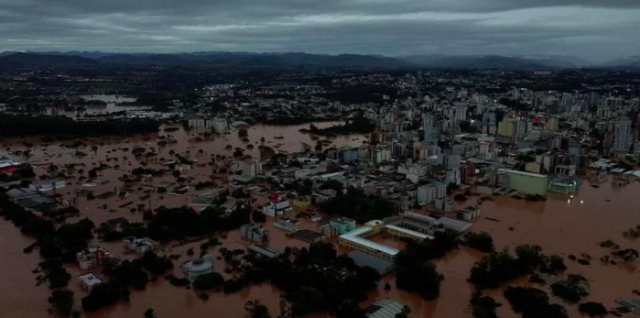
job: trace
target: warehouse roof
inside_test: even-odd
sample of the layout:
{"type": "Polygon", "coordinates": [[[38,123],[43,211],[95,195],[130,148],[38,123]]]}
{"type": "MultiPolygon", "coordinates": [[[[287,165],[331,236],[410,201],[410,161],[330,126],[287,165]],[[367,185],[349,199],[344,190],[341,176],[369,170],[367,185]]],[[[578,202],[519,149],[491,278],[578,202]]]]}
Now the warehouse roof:
{"type": "Polygon", "coordinates": [[[432,239],[435,237],[428,235],[415,231],[402,227],[391,224],[387,224],[389,225],[385,225],[385,227],[391,229],[405,233],[411,236],[422,240],[427,239],[432,239]]]}
{"type": "Polygon", "coordinates": [[[351,241],[352,242],[381,252],[389,255],[394,256],[398,254],[399,250],[388,246],[365,239],[359,236],[371,231],[371,227],[363,226],[340,236],[340,238],[351,241]]]}
{"type": "Polygon", "coordinates": [[[371,305],[365,309],[365,315],[369,318],[394,318],[397,314],[402,312],[404,305],[397,301],[389,299],[383,299],[371,305]]]}
{"type": "Polygon", "coordinates": [[[377,271],[381,275],[390,272],[393,267],[394,263],[368,254],[357,250],[348,253],[348,257],[354,261],[354,264],[360,267],[364,267],[367,266],[372,268],[377,271]]]}
{"type": "Polygon", "coordinates": [[[498,169],[499,172],[501,172],[513,174],[518,174],[533,177],[541,178],[546,179],[547,177],[548,176],[544,175],[532,173],[521,171],[506,169],[498,169]]]}

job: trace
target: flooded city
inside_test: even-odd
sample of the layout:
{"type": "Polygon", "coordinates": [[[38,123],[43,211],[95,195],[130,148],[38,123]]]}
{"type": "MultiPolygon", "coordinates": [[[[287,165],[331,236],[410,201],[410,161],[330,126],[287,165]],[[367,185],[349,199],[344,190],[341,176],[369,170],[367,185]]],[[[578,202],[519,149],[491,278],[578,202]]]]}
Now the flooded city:
{"type": "Polygon", "coordinates": [[[297,55],[210,53],[170,55],[103,55],[85,52],[78,56],[20,53],[0,55],[0,250],[4,253],[0,266],[4,287],[0,294],[0,317],[121,318],[209,317],[288,318],[509,318],[632,317],[640,312],[640,195],[640,87],[640,78],[633,73],[602,70],[565,72],[556,70],[514,71],[386,68],[388,57],[369,56],[357,67],[344,67],[363,57],[297,55]]]}
{"type": "MultiPolygon", "coordinates": [[[[531,202],[501,197],[480,204],[481,217],[472,222],[474,231],[485,231],[493,236],[497,249],[512,248],[520,244],[539,244],[545,253],[555,253],[563,256],[588,254],[594,259],[589,266],[568,261],[568,271],[588,277],[591,288],[590,298],[614,307],[616,297],[632,297],[632,291],[640,288],[639,269],[633,264],[604,265],[597,259],[609,253],[598,242],[612,240],[625,247],[640,248],[640,244],[622,237],[623,231],[640,222],[636,207],[640,204],[640,184],[636,183],[622,188],[607,184],[594,188],[585,182],[576,195],[551,198],[545,202],[531,202]]],[[[52,163],[64,170],[65,165],[73,164],[86,170],[101,164],[110,165],[99,173],[104,184],[87,186],[81,177],[74,177],[74,170],[68,170],[70,185],[56,192],[80,210],[79,219],[89,217],[96,225],[121,216],[132,222],[142,222],[142,214],[122,207],[131,197],[102,200],[90,200],[76,195],[80,190],[89,188],[96,193],[116,191],[122,186],[121,177],[140,165],[142,160],[133,156],[129,149],[136,147],[155,149],[157,157],[146,162],[145,167],[156,168],[171,153],[179,153],[208,164],[183,172],[192,183],[209,181],[224,164],[218,155],[231,158],[231,153],[225,145],[246,149],[247,144],[277,144],[279,152],[299,152],[303,143],[314,144],[311,136],[299,132],[305,125],[284,127],[257,125],[248,129],[249,142],[244,142],[236,134],[218,135],[198,142],[188,141],[200,135],[197,131],[177,130],[171,133],[161,132],[157,135],[83,141],[87,156],[76,156],[77,148],[66,148],[64,143],[40,143],[36,140],[13,140],[3,143],[3,155],[27,150],[23,142],[34,142],[29,160],[36,168],[36,175],[44,174],[52,163]],[[170,136],[179,142],[159,147],[155,143],[162,137],[170,136]]],[[[169,318],[181,315],[240,317],[244,314],[243,303],[256,298],[276,313],[282,292],[267,283],[247,288],[236,294],[228,295],[213,291],[207,301],[202,301],[194,291],[176,287],[163,280],[157,280],[142,291],[133,291],[130,303],[121,303],[91,314],[86,317],[140,317],[148,307],[169,318]]],[[[393,274],[385,275],[376,290],[369,293],[369,300],[360,304],[364,307],[381,298],[397,299],[412,307],[411,317],[472,317],[467,304],[474,288],[467,280],[471,267],[486,254],[467,248],[461,248],[434,262],[437,268],[444,276],[440,297],[434,301],[424,301],[419,296],[394,288],[385,291],[384,283],[393,283],[393,274]]],[[[48,292],[46,286],[35,287],[35,275],[30,271],[38,267],[39,257],[34,254],[23,254],[22,250],[34,241],[20,234],[8,221],[1,221],[0,226],[5,234],[1,244],[6,257],[0,264],[0,271],[7,273],[1,309],[10,317],[42,317],[47,311],[46,299],[48,292]]],[[[194,189],[178,196],[153,194],[147,199],[136,202],[152,209],[188,204],[195,196],[194,189]]],[[[271,233],[268,246],[279,249],[309,246],[304,242],[290,237],[283,231],[273,226],[274,219],[269,218],[265,226],[271,233]]],[[[244,248],[248,245],[236,230],[221,237],[222,246],[229,249],[244,248]]],[[[344,136],[331,139],[332,146],[358,146],[367,138],[360,136],[344,136]]],[[[199,241],[190,244],[163,247],[162,253],[182,255],[180,260],[187,260],[186,251],[199,245],[199,241]]],[[[121,243],[94,241],[90,245],[99,244],[121,258],[132,258],[124,250],[121,243]]],[[[402,241],[378,235],[370,240],[403,249],[402,241]]],[[[498,309],[499,317],[517,317],[507,304],[498,309]]],[[[507,303],[499,290],[491,290],[490,294],[503,304],[507,303]]],[[[85,292],[72,282],[69,289],[81,295],[85,292]]],[[[257,147],[244,153],[259,158],[260,152],[257,147]]],[[[133,196],[147,193],[141,188],[128,190],[133,196]]],[[[73,278],[83,273],[78,267],[70,267],[73,278]]],[[[154,183],[171,181],[173,177],[152,178],[154,183]]],[[[303,220],[305,228],[317,229],[316,223],[303,220]]],[[[268,202],[268,198],[258,196],[255,207],[268,202]]],[[[216,260],[214,268],[225,268],[224,260],[216,260]]],[[[572,316],[577,314],[576,306],[566,306],[572,316]]],[[[228,181],[219,177],[216,181],[221,187],[228,181]]],[[[335,123],[318,123],[319,127],[329,127],[335,123]]],[[[329,314],[316,314],[311,317],[329,317],[329,314]]],[[[289,217],[295,217],[296,211],[291,211],[289,217]]]]}

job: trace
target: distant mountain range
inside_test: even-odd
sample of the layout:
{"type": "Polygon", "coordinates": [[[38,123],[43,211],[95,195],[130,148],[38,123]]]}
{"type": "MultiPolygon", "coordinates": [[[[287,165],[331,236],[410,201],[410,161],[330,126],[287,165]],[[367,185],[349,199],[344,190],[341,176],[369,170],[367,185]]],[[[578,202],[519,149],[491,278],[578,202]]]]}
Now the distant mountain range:
{"type": "Polygon", "coordinates": [[[303,53],[260,53],[238,52],[201,52],[168,54],[136,53],[129,54],[96,52],[69,51],[71,52],[0,52],[0,66],[13,66],[54,65],[65,66],[120,65],[194,66],[198,65],[221,66],[282,66],[367,67],[398,68],[413,68],[418,67],[464,69],[538,70],[568,68],[583,68],[640,69],[640,57],[636,56],[603,64],[594,64],[588,61],[573,57],[553,55],[545,56],[456,55],[420,55],[393,57],[377,55],[344,54],[336,55],[327,55],[303,53]]]}

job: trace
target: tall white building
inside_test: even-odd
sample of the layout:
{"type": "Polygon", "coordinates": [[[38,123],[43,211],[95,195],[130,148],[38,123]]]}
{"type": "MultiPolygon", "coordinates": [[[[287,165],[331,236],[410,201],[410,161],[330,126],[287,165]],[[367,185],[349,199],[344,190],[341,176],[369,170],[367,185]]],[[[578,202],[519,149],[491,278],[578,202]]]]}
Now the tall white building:
{"type": "Polygon", "coordinates": [[[493,112],[484,112],[482,116],[482,129],[483,133],[490,134],[495,134],[497,130],[496,114],[493,112]]]}
{"type": "Polygon", "coordinates": [[[436,198],[442,198],[446,197],[446,191],[447,185],[443,182],[437,182],[436,184],[435,182],[436,192],[436,198]]]}
{"type": "Polygon", "coordinates": [[[455,119],[458,121],[465,121],[467,118],[467,113],[468,107],[465,105],[458,105],[456,106],[455,107],[455,119]]]}
{"type": "Polygon", "coordinates": [[[612,150],[618,152],[622,152],[627,153],[630,149],[633,142],[632,131],[632,124],[630,118],[622,118],[617,120],[614,124],[614,138],[612,146],[612,150]]]}
{"type": "Polygon", "coordinates": [[[230,131],[228,122],[226,118],[220,117],[215,117],[212,121],[212,127],[215,131],[217,133],[226,133],[230,131]]]}
{"type": "Polygon", "coordinates": [[[428,145],[438,145],[438,131],[435,125],[435,118],[432,114],[428,113],[423,115],[424,142],[428,145]]]}
{"type": "Polygon", "coordinates": [[[257,175],[262,173],[262,163],[257,160],[253,159],[247,159],[245,160],[240,160],[236,162],[234,171],[242,171],[242,176],[253,177],[257,175]]]}
{"type": "Polygon", "coordinates": [[[436,186],[433,184],[426,184],[428,185],[423,185],[417,188],[417,199],[418,203],[422,205],[427,204],[433,203],[436,197],[436,186]]]}

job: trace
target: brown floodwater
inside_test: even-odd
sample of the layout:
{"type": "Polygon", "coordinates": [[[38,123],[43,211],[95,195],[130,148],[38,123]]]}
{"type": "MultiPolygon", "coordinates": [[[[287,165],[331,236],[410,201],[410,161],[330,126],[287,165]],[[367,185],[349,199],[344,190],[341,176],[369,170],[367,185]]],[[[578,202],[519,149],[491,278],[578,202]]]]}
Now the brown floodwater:
{"type": "MultiPolygon", "coordinates": [[[[638,182],[620,189],[604,184],[597,190],[585,183],[575,198],[555,196],[547,201],[534,203],[506,198],[497,198],[481,205],[482,216],[474,222],[474,230],[490,232],[498,248],[509,247],[526,243],[539,244],[547,254],[556,253],[564,256],[588,253],[593,259],[589,267],[566,260],[570,273],[582,274],[591,281],[591,295],[587,298],[612,307],[617,297],[632,297],[631,291],[640,288],[637,268],[633,265],[602,265],[598,259],[609,251],[598,246],[599,241],[611,239],[623,247],[640,248],[640,244],[623,238],[621,234],[625,229],[640,223],[638,182]]],[[[100,162],[113,166],[100,173],[110,183],[89,188],[81,186],[82,181],[71,179],[72,185],[57,191],[72,202],[76,190],[87,189],[99,194],[123,186],[118,178],[141,165],[130,153],[133,146],[154,147],[160,158],[170,159],[169,151],[188,154],[202,163],[210,162],[211,155],[222,154],[229,156],[233,152],[225,149],[226,144],[246,148],[235,132],[200,142],[187,142],[199,135],[197,131],[179,131],[159,135],[171,135],[179,142],[162,147],[156,146],[157,136],[147,139],[140,136],[91,140],[87,144],[102,143],[95,154],[88,146],[81,150],[89,155],[82,158],[74,157],[75,149],[61,148],[57,142],[44,146],[32,138],[35,144],[29,161],[40,164],[35,168],[38,175],[45,174],[48,164],[84,163],[85,173],[100,162]]],[[[96,317],[140,318],[147,308],[154,308],[160,317],[194,316],[245,317],[243,303],[257,298],[271,309],[272,316],[276,316],[281,293],[269,284],[254,286],[232,295],[211,292],[209,301],[202,301],[194,291],[172,286],[165,280],[159,279],[145,290],[132,292],[131,302],[118,304],[87,316],[96,317]]],[[[3,288],[0,292],[0,308],[4,317],[45,318],[48,306],[46,299],[50,292],[46,286],[35,287],[35,274],[31,273],[39,261],[37,253],[26,255],[21,251],[34,240],[24,236],[9,222],[0,219],[0,250],[4,256],[0,264],[3,288]]],[[[441,295],[437,300],[427,302],[414,295],[399,290],[393,286],[394,274],[386,275],[377,290],[371,292],[368,300],[360,305],[365,306],[381,298],[396,299],[412,307],[411,318],[471,318],[468,303],[474,287],[466,282],[472,265],[484,255],[474,250],[462,248],[433,263],[445,277],[441,287],[441,295]],[[389,292],[384,290],[384,282],[390,282],[393,287],[389,292]]],[[[142,221],[142,213],[128,211],[139,202],[156,208],[162,205],[172,207],[188,203],[194,196],[194,189],[181,196],[153,194],[151,200],[139,201],[146,187],[141,190],[133,189],[130,197],[88,201],[78,197],[77,205],[84,217],[88,217],[97,224],[116,217],[124,217],[132,221],[142,221]],[[119,206],[132,200],[134,205],[124,208],[119,206]]],[[[266,145],[282,144],[279,151],[300,152],[304,143],[316,145],[312,137],[298,132],[309,125],[282,127],[256,125],[249,129],[249,140],[257,147],[244,153],[257,156],[259,140],[264,136],[266,145]]],[[[270,218],[265,226],[270,230],[271,236],[268,245],[276,250],[288,246],[303,247],[309,244],[287,236],[286,232],[274,227],[270,218]]],[[[210,180],[213,171],[227,164],[217,159],[214,166],[197,167],[182,174],[194,179],[190,183],[210,180]]],[[[183,255],[175,263],[176,267],[191,258],[185,252],[192,247],[197,253],[201,241],[183,245],[164,247],[163,253],[183,255]]],[[[242,240],[238,231],[232,231],[220,240],[228,249],[245,248],[248,243],[242,240]]],[[[70,267],[69,271],[74,277],[69,286],[76,294],[76,308],[86,293],[79,288],[76,277],[84,272],[77,267],[70,267]]],[[[501,318],[518,317],[510,309],[500,290],[486,291],[505,305],[498,310],[501,318]]],[[[334,146],[359,145],[364,138],[360,136],[345,136],[332,139],[334,146]]],[[[96,242],[123,259],[136,256],[123,254],[122,243],[96,242]]],[[[0,152],[0,158],[8,146],[12,150],[25,150],[21,139],[4,142],[0,152]]],[[[371,238],[401,248],[402,243],[381,235],[371,238]]],[[[234,274],[224,273],[225,261],[215,260],[215,270],[227,278],[234,274]]],[[[148,181],[153,184],[176,180],[171,174],[148,181]]],[[[317,224],[302,218],[302,227],[315,230],[317,224]]],[[[149,161],[147,167],[160,168],[162,160],[149,161]]],[[[566,305],[572,317],[577,315],[577,305],[566,305]]],[[[266,202],[266,198],[260,197],[253,206],[266,202]]],[[[318,127],[325,127],[336,123],[318,123],[318,127]]],[[[317,314],[313,318],[327,317],[327,314],[317,314]]],[[[211,249],[213,255],[218,256],[217,249],[211,249]]],[[[514,284],[527,284],[524,280],[514,284]]],[[[174,274],[182,275],[177,268],[174,274]]],[[[287,216],[294,217],[295,210],[287,216]]]]}

